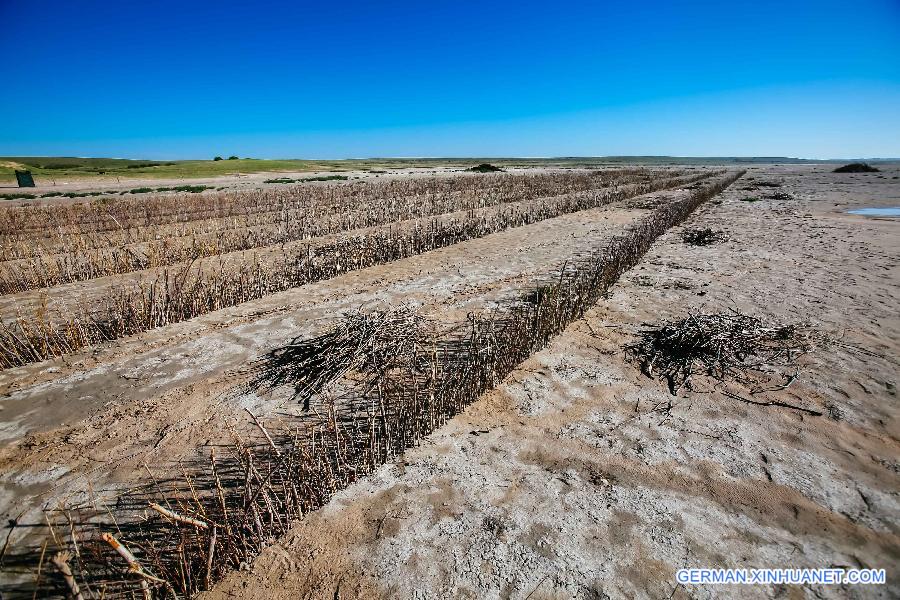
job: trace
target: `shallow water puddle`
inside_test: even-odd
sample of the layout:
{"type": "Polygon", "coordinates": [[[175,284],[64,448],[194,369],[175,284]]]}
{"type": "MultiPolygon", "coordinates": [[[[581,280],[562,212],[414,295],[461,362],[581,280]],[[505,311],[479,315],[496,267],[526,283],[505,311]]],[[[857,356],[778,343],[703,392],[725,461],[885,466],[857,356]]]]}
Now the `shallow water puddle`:
{"type": "Polygon", "coordinates": [[[900,217],[900,207],[871,207],[867,208],[855,209],[847,211],[850,214],[878,217],[900,217]]]}

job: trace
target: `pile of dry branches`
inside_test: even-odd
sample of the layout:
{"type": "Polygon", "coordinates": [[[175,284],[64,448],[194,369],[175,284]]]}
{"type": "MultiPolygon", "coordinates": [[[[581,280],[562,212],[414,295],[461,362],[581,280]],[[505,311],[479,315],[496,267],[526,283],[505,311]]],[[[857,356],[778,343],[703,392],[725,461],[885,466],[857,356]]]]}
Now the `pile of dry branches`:
{"type": "Polygon", "coordinates": [[[682,239],[686,244],[696,246],[705,246],[726,240],[727,236],[723,232],[714,230],[710,228],[691,228],[682,231],[682,239]]]}
{"type": "Polygon", "coordinates": [[[294,400],[303,401],[305,410],[309,410],[310,399],[350,371],[376,373],[384,373],[393,369],[410,366],[417,349],[425,342],[424,321],[410,306],[391,310],[364,312],[360,310],[346,314],[334,327],[322,335],[311,338],[298,338],[286,346],[271,351],[259,363],[256,376],[250,385],[271,389],[285,385],[294,386],[294,400]]]}
{"type": "Polygon", "coordinates": [[[775,380],[784,387],[797,377],[797,359],[813,349],[812,337],[800,328],[792,325],[770,325],[757,318],[733,311],[728,313],[708,314],[693,314],[683,319],[649,327],[642,334],[640,340],[626,349],[627,355],[640,366],[645,375],[665,379],[671,393],[675,395],[697,375],[703,375],[722,382],[733,381],[752,387],[775,380]]]}

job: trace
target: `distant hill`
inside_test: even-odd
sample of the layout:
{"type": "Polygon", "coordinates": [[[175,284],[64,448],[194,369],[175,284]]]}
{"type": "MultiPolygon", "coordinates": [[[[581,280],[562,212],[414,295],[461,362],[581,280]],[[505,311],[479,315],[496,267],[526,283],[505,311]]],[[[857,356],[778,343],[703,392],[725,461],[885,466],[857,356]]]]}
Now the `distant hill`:
{"type": "MultiPolygon", "coordinates": [[[[608,156],[604,157],[597,157],[593,160],[628,163],[679,164],[720,164],[737,163],[742,164],[746,163],[755,164],[823,164],[857,162],[900,162],[900,158],[844,158],[822,159],[809,159],[789,157],[689,157],[667,156],[608,156]]],[[[565,157],[560,160],[586,160],[586,157],[565,157]]]]}

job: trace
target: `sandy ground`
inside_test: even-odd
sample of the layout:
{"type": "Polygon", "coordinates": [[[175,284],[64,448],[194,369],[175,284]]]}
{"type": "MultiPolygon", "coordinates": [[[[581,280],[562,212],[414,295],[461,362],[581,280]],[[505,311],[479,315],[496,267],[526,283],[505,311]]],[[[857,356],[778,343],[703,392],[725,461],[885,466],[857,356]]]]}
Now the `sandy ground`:
{"type": "Polygon", "coordinates": [[[411,598],[896,598],[900,560],[900,476],[896,387],[900,332],[898,306],[900,222],[847,216],[843,208],[866,205],[898,205],[899,185],[878,180],[833,175],[809,168],[757,173],[757,178],[783,179],[797,200],[742,202],[741,183],[696,215],[688,226],[708,226],[728,232],[731,241],[706,248],[687,247],[673,229],[606,300],[467,411],[393,465],[339,494],[326,508],[301,521],[287,537],[267,550],[247,572],[235,573],[208,595],[212,598],[398,597],[411,598]],[[689,309],[715,311],[735,307],[754,314],[807,323],[841,341],[810,356],[798,381],[782,395],[826,414],[817,418],[789,409],[746,405],[716,393],[684,393],[666,415],[667,390],[624,361],[622,347],[643,322],[684,315],[689,309]],[[680,567],[823,567],[832,566],[887,568],[889,587],[766,586],[743,588],[680,587],[673,576],[680,567]]]}
{"type": "MultiPolygon", "coordinates": [[[[594,310],[465,412],[394,463],[337,495],[325,508],[308,516],[244,571],[232,574],[209,597],[281,598],[392,597],[425,598],[896,597],[900,554],[900,474],[896,391],[900,333],[898,309],[900,221],[846,215],[847,207],[900,206],[899,168],[877,175],[834,175],[825,167],[754,167],[748,177],[785,183],[781,189],[741,190],[753,181],[745,177],[688,223],[727,231],[730,241],[703,248],[688,247],[673,229],[594,310]],[[819,418],[788,409],[746,405],[714,392],[684,392],[667,413],[668,392],[624,360],[622,349],[643,322],[684,315],[692,308],[711,312],[736,307],[748,313],[808,324],[840,341],[808,357],[800,380],[781,393],[784,399],[825,413],[819,418]],[[834,565],[885,567],[892,585],[878,588],[686,588],[675,585],[674,571],[682,566],[789,567],[834,565]],[[741,201],[787,190],[794,200],[741,201]]],[[[281,398],[227,393],[246,378],[248,361],[267,349],[320,330],[347,308],[408,300],[449,319],[514,293],[522,282],[600,244],[642,211],[597,210],[561,217],[265,298],[68,358],[0,372],[2,517],[91,490],[112,494],[147,462],[156,465],[226,434],[227,422],[245,406],[269,418],[296,410],[281,398]]]]}

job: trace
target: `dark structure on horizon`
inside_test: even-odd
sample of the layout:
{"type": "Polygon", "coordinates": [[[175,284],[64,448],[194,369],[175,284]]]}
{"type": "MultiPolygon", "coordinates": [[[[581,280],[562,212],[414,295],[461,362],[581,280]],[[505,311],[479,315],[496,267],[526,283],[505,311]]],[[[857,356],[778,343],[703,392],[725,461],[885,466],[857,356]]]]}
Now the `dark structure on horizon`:
{"type": "Polygon", "coordinates": [[[15,174],[17,181],[19,187],[35,187],[33,177],[30,171],[22,171],[16,170],[15,174]]]}

